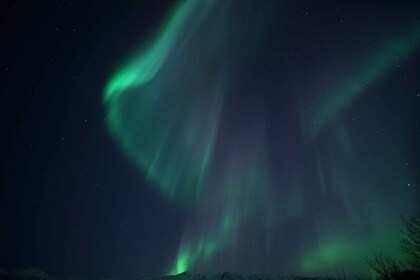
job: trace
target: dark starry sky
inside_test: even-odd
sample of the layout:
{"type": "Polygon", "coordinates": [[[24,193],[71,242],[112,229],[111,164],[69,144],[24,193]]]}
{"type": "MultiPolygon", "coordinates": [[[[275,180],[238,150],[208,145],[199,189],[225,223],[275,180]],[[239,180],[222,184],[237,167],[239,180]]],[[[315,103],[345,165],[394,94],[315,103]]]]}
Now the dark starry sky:
{"type": "Polygon", "coordinates": [[[364,270],[363,255],[370,249],[377,249],[396,257],[401,257],[398,246],[400,215],[411,215],[417,211],[419,203],[420,74],[420,3],[416,1],[249,1],[146,1],[11,1],[1,4],[0,13],[0,89],[2,109],[0,113],[0,267],[36,267],[57,276],[104,277],[135,277],[160,275],[185,271],[259,271],[284,274],[317,275],[333,274],[341,263],[350,274],[364,270]],[[144,81],[134,69],[156,63],[160,57],[163,61],[150,80],[144,81]],[[162,47],[155,42],[171,31],[174,37],[162,47]],[[118,83],[134,72],[137,85],[118,83]],[[182,21],[172,20],[190,5],[182,21]],[[198,170],[204,174],[198,182],[198,170]]]}

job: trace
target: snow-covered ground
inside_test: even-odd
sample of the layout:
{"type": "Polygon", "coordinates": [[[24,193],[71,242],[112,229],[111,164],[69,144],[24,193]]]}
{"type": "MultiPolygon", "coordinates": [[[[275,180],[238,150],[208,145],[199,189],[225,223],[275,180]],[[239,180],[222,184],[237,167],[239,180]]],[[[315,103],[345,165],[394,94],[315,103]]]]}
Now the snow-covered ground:
{"type": "MultiPolygon", "coordinates": [[[[301,277],[273,275],[272,274],[254,273],[238,273],[225,272],[221,273],[210,273],[206,274],[196,273],[183,273],[172,276],[167,276],[143,278],[140,278],[136,280],[316,280],[336,280],[336,278],[301,277]]],[[[0,268],[0,280],[84,280],[80,278],[69,277],[61,278],[52,276],[40,270],[34,268],[22,269],[6,269],[0,268]]],[[[102,280],[111,280],[110,278],[99,278],[102,280]]],[[[116,280],[118,279],[111,279],[116,280]]]]}

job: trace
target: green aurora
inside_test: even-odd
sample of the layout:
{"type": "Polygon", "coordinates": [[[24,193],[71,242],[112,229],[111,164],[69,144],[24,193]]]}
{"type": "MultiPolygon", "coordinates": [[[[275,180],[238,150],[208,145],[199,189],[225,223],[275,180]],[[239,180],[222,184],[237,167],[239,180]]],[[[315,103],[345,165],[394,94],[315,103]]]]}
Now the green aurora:
{"type": "MultiPolygon", "coordinates": [[[[251,1],[244,1],[241,10],[233,12],[237,6],[230,1],[200,1],[189,0],[180,2],[153,40],[142,46],[111,78],[106,87],[103,100],[106,108],[109,131],[126,154],[155,189],[171,203],[188,209],[188,219],[177,255],[171,264],[165,264],[169,275],[189,271],[227,270],[238,267],[238,260],[244,260],[249,271],[269,270],[272,266],[268,260],[273,254],[273,228],[285,226],[289,220],[303,221],[307,212],[305,181],[290,175],[288,170],[276,170],[270,159],[271,147],[267,140],[269,132],[263,104],[256,101],[245,121],[246,127],[234,125],[227,115],[234,86],[235,72],[247,63],[250,53],[255,52],[268,36],[274,13],[258,7],[251,1]],[[246,250],[242,248],[251,224],[254,231],[260,231],[260,247],[246,250]],[[251,9],[254,15],[251,31],[244,35],[240,34],[238,20],[251,9]],[[277,176],[283,177],[281,193],[277,189],[277,176]]],[[[349,74],[344,73],[331,88],[315,90],[303,96],[300,106],[301,130],[305,140],[301,151],[306,156],[300,160],[315,162],[321,204],[337,198],[347,214],[344,223],[338,224],[327,218],[325,213],[311,217],[316,229],[298,235],[301,253],[284,265],[307,275],[333,272],[336,266],[342,264],[350,271],[364,270],[363,258],[367,248],[386,248],[385,252],[398,256],[398,229],[388,225],[399,225],[398,214],[394,219],[393,211],[379,201],[384,198],[379,194],[376,201],[365,193],[376,193],[388,178],[376,179],[375,175],[395,168],[384,162],[377,166],[378,171],[371,174],[360,171],[349,174],[348,168],[364,161],[365,150],[356,148],[362,136],[351,133],[342,117],[361,99],[371,85],[380,82],[400,61],[417,50],[420,42],[420,25],[415,23],[405,35],[382,41],[372,53],[360,58],[349,74]],[[314,104],[310,111],[302,111],[309,104],[314,104]],[[321,143],[320,137],[328,137],[328,141],[321,143]]],[[[410,198],[410,190],[399,190],[394,195],[400,200],[409,201],[401,210],[406,213],[412,211],[415,204],[410,198]]],[[[392,181],[410,182],[410,172],[394,169],[392,181]]],[[[386,141],[383,147],[388,148],[394,144],[386,141]]],[[[289,166],[293,171],[293,162],[289,166]]]]}

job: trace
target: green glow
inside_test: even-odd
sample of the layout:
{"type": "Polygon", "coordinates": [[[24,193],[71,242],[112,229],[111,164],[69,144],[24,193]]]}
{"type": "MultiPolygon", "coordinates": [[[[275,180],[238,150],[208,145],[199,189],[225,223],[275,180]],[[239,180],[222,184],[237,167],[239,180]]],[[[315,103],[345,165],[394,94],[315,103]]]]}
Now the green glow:
{"type": "MultiPolygon", "coordinates": [[[[236,41],[230,39],[234,28],[229,28],[229,19],[230,3],[218,5],[215,11],[215,1],[198,1],[188,0],[180,3],[156,38],[147,49],[141,50],[111,78],[105,89],[104,102],[108,111],[107,119],[109,129],[124,151],[139,168],[153,186],[157,188],[164,197],[180,205],[190,206],[195,214],[192,219],[198,224],[203,223],[200,229],[191,236],[186,234],[181,243],[177,257],[170,269],[170,274],[177,274],[196,267],[213,259],[216,254],[227,251],[238,232],[240,223],[260,206],[268,195],[269,189],[268,163],[264,151],[264,134],[261,115],[254,125],[254,135],[240,137],[247,140],[239,146],[235,138],[231,139],[231,148],[227,154],[218,151],[216,145],[219,134],[225,93],[228,89],[229,72],[225,57],[221,55],[236,41]],[[217,25],[212,24],[208,33],[214,36],[214,44],[209,46],[200,33],[195,33],[200,24],[209,25],[207,20],[216,21],[217,25]],[[194,50],[186,47],[190,45],[195,45],[194,50]],[[200,64],[196,63],[196,57],[200,57],[200,64]]],[[[260,35],[261,31],[257,30],[256,37],[260,35]]]]}
{"type": "Polygon", "coordinates": [[[355,75],[350,74],[341,82],[337,88],[327,90],[327,94],[312,116],[308,117],[311,123],[313,135],[316,135],[329,121],[333,120],[343,111],[347,110],[370,85],[376,82],[392,69],[400,61],[406,56],[409,55],[416,50],[420,42],[420,23],[410,28],[412,29],[399,38],[390,41],[390,43],[385,43],[383,48],[377,51],[371,58],[360,60],[364,63],[357,69],[355,69],[355,75]]]}
{"type": "Polygon", "coordinates": [[[324,271],[329,271],[334,274],[337,269],[341,271],[341,267],[346,268],[347,271],[357,271],[360,273],[368,273],[365,260],[370,257],[371,251],[369,250],[375,250],[384,254],[385,257],[390,256],[399,261],[404,261],[404,256],[400,249],[399,239],[401,235],[398,231],[389,231],[383,233],[381,239],[358,240],[356,237],[347,236],[338,234],[335,236],[320,242],[317,249],[309,250],[302,258],[301,268],[303,273],[307,275],[318,275],[324,271]]]}
{"type": "MultiPolygon", "coordinates": [[[[178,274],[196,266],[199,261],[207,262],[216,254],[224,248],[222,257],[227,257],[232,250],[225,250],[232,246],[232,242],[238,234],[240,223],[250,216],[256,205],[265,199],[261,196],[268,195],[268,190],[258,190],[257,186],[269,186],[266,159],[264,154],[260,154],[257,149],[253,149],[246,151],[236,147],[232,147],[224,164],[218,167],[221,175],[217,180],[212,182],[216,185],[221,184],[220,190],[224,192],[221,196],[226,198],[224,206],[221,206],[220,212],[220,216],[210,220],[214,221],[209,228],[201,230],[202,234],[197,239],[185,238],[181,245],[176,263],[170,271],[170,274],[178,274]],[[255,199],[256,204],[242,203],[251,199],[255,199]],[[249,164],[238,164],[241,162],[246,162],[249,164]]],[[[201,211],[205,213],[212,213],[214,206],[217,206],[217,201],[221,195],[217,192],[213,202],[211,193],[206,202],[202,202],[201,211]]],[[[257,139],[254,143],[255,147],[261,146],[257,139]]]]}
{"type": "MultiPolygon", "coordinates": [[[[154,39],[141,49],[113,75],[106,86],[103,99],[107,112],[107,125],[115,140],[153,188],[169,201],[188,210],[188,217],[177,254],[172,262],[166,266],[170,275],[192,270],[202,271],[215,267],[227,270],[234,264],[246,258],[240,252],[245,233],[251,235],[258,231],[261,242],[258,247],[246,247],[256,269],[263,266],[265,261],[277,253],[272,245],[276,232],[296,221],[300,223],[313,222],[313,228],[297,237],[286,236],[281,238],[299,239],[297,256],[290,265],[307,275],[329,271],[344,262],[351,270],[362,269],[360,257],[370,249],[370,242],[376,239],[374,246],[385,248],[387,239],[397,240],[398,234],[389,230],[389,225],[395,225],[399,222],[382,203],[381,190],[390,178],[401,183],[409,176],[400,168],[391,165],[402,157],[396,151],[388,162],[379,157],[374,160],[365,156],[370,151],[360,144],[366,139],[353,133],[339,115],[351,107],[371,83],[377,82],[394,67],[397,62],[414,51],[420,42],[420,26],[416,26],[404,36],[385,44],[369,58],[361,59],[360,67],[350,76],[338,72],[335,86],[301,98],[299,105],[303,139],[300,147],[271,149],[270,137],[266,129],[266,117],[263,105],[256,102],[242,115],[229,103],[238,83],[233,82],[236,72],[245,64],[257,44],[265,34],[261,29],[268,15],[256,9],[261,5],[254,1],[240,2],[244,10],[237,10],[232,1],[201,1],[187,0],[181,1],[154,39]],[[242,35],[243,16],[248,18],[251,10],[256,24],[249,24],[256,28],[242,35]],[[339,207],[340,213],[330,213],[321,207],[331,203],[339,207]],[[304,112],[307,100],[314,101],[313,111],[304,112]],[[334,217],[344,225],[340,228],[326,217],[334,217]],[[238,113],[239,126],[228,113],[238,113]],[[332,128],[330,134],[320,133],[329,124],[332,128]],[[373,165],[378,171],[367,171],[373,165]],[[253,224],[260,225],[258,229],[251,228],[253,224]],[[273,149],[278,153],[271,158],[273,149]],[[353,228],[363,229],[354,233],[353,228]],[[221,264],[216,262],[221,259],[225,261],[221,264]]],[[[410,190],[391,189],[391,197],[410,197],[410,190]]],[[[384,150],[391,151],[395,143],[383,143],[384,150]]],[[[393,242],[390,254],[397,254],[397,245],[393,242]]],[[[410,207],[404,205],[400,208],[405,211],[410,207]]],[[[416,203],[407,199],[409,206],[416,203]]]]}
{"type": "Polygon", "coordinates": [[[172,270],[171,269],[170,275],[175,275],[181,273],[186,272],[189,267],[190,267],[189,260],[189,256],[188,252],[184,249],[184,251],[179,255],[177,260],[176,263],[176,268],[172,270]]]}
{"type": "Polygon", "coordinates": [[[138,55],[130,60],[127,66],[123,69],[117,72],[108,84],[104,96],[104,100],[108,101],[127,89],[140,86],[149,82],[157,73],[160,69],[170,53],[172,51],[177,40],[178,35],[185,24],[194,6],[195,1],[187,1],[178,8],[167,25],[163,32],[147,51],[138,55]]]}
{"type": "Polygon", "coordinates": [[[189,38],[183,32],[184,25],[193,26],[190,22],[194,12],[199,8],[200,13],[204,13],[211,8],[211,1],[198,5],[196,1],[185,1],[178,7],[166,26],[149,49],[136,55],[129,63],[114,75],[106,87],[104,98],[105,103],[108,108],[108,123],[111,133],[117,138],[124,150],[145,172],[151,183],[156,184],[167,198],[173,200],[180,197],[185,201],[199,198],[202,181],[212,157],[212,152],[219,122],[221,106],[221,93],[223,89],[223,80],[215,76],[216,88],[200,88],[196,86],[180,91],[181,86],[173,76],[172,80],[161,71],[162,66],[167,62],[169,54],[173,58],[182,59],[183,53],[180,44],[189,38]],[[199,92],[206,91],[206,98],[202,95],[190,104],[173,108],[172,102],[173,98],[182,99],[194,99],[195,92],[199,92]],[[197,110],[207,111],[208,114],[196,115],[197,110]],[[160,79],[165,79],[166,88],[160,83],[160,79]],[[170,93],[171,89],[178,91],[170,93]],[[176,125],[177,131],[173,130],[176,125]],[[192,148],[195,152],[191,153],[192,148]]]}

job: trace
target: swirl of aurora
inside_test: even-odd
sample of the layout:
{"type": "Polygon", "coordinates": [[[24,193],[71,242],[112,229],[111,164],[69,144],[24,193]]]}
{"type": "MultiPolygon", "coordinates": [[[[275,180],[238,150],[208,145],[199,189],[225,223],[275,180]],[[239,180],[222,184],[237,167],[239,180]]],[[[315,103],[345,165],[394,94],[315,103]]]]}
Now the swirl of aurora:
{"type": "MultiPolygon", "coordinates": [[[[362,154],[356,152],[359,138],[352,136],[342,116],[351,110],[368,90],[367,80],[378,84],[400,60],[416,51],[420,40],[419,24],[410,25],[404,35],[390,38],[374,38],[378,43],[372,51],[358,56],[357,63],[337,74],[333,85],[325,87],[317,85],[311,89],[296,93],[295,110],[300,121],[295,124],[299,133],[299,154],[290,157],[286,148],[270,140],[271,130],[278,128],[267,122],[270,112],[264,89],[253,88],[254,94],[242,95],[243,88],[240,76],[252,63],[253,55],[259,54],[274,28],[272,21],[283,14],[278,1],[267,1],[268,5],[260,5],[258,1],[181,0],[152,39],[145,41],[111,78],[105,88],[104,99],[109,130],[122,150],[147,180],[170,204],[188,209],[188,219],[178,252],[171,263],[161,263],[169,275],[187,271],[209,271],[243,270],[308,274],[334,272],[337,265],[344,265],[351,271],[363,268],[363,256],[368,245],[395,253],[398,249],[398,216],[385,220],[377,217],[377,213],[387,213],[388,217],[393,217],[385,202],[365,193],[367,187],[371,193],[377,192],[381,183],[373,180],[374,174],[348,174],[347,169],[359,162],[366,162],[362,154]],[[343,210],[332,214],[347,221],[333,232],[326,230],[334,226],[328,206],[331,200],[339,204],[343,210]],[[273,249],[286,244],[292,234],[296,241],[294,253],[273,249]],[[273,154],[284,155],[283,164],[273,165],[273,154]],[[356,233],[347,234],[364,223],[369,224],[356,233]],[[296,231],[297,223],[307,225],[307,230],[296,231]],[[319,141],[320,136],[329,140],[328,147],[319,141]],[[317,193],[309,196],[309,191],[317,193]]],[[[414,174],[396,170],[383,176],[385,181],[409,180],[414,174]]],[[[388,168],[384,162],[375,167],[385,173],[388,168]]],[[[404,211],[411,212],[415,203],[406,203],[404,211]]],[[[397,194],[410,202],[410,194],[402,192],[397,194]]],[[[278,111],[285,110],[279,104],[278,111]]]]}

